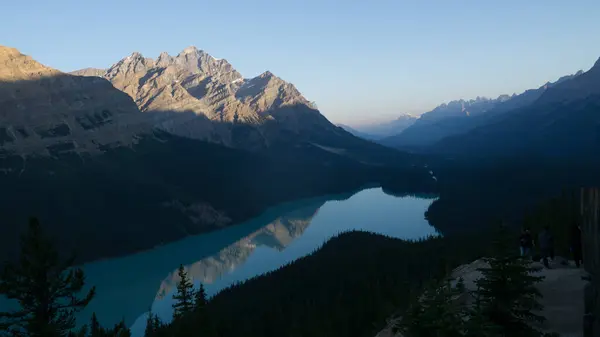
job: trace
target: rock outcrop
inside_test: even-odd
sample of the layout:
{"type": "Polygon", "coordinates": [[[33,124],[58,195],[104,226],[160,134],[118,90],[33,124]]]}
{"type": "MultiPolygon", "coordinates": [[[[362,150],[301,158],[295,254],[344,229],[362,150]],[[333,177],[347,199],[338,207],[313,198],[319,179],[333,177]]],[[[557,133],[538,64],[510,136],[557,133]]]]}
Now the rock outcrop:
{"type": "MultiPolygon", "coordinates": [[[[539,314],[545,317],[546,321],[537,327],[546,332],[555,332],[564,337],[574,337],[582,335],[584,310],[583,303],[585,281],[581,279],[584,274],[583,270],[575,267],[573,262],[558,257],[550,263],[551,269],[544,268],[540,262],[532,262],[533,266],[541,271],[535,275],[545,277],[537,286],[542,296],[540,303],[545,307],[539,314]]],[[[465,292],[459,300],[469,305],[475,301],[470,293],[476,290],[476,281],[482,277],[481,272],[477,269],[490,267],[485,261],[480,259],[468,264],[463,265],[455,269],[451,274],[453,279],[464,278],[465,292]]],[[[388,322],[388,326],[374,337],[402,337],[402,335],[393,333],[392,328],[400,318],[391,318],[388,322]]]]}
{"type": "Polygon", "coordinates": [[[32,154],[51,155],[66,152],[96,152],[107,146],[129,145],[135,141],[136,134],[147,131],[151,127],[129,97],[113,87],[109,81],[95,77],[81,77],[66,74],[38,63],[30,57],[22,54],[16,49],[0,46],[0,153],[24,156],[32,154]]]}

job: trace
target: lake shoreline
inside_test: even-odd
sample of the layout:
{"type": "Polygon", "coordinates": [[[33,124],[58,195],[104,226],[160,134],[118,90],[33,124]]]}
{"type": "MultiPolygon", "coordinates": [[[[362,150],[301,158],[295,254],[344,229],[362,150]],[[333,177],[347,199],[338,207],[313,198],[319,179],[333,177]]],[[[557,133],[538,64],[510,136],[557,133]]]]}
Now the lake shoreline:
{"type": "Polygon", "coordinates": [[[119,258],[140,254],[165,246],[175,244],[180,241],[192,237],[204,235],[244,224],[249,220],[267,214],[276,210],[280,210],[300,202],[300,203],[304,202],[308,203],[312,201],[324,198],[348,194],[352,195],[364,189],[380,187],[382,186],[380,184],[372,183],[368,183],[356,188],[352,189],[346,192],[332,193],[316,196],[284,201],[268,207],[254,215],[250,215],[246,218],[238,221],[233,222],[227,226],[217,227],[202,232],[189,235],[185,235],[177,239],[157,244],[152,247],[137,250],[133,252],[114,255],[109,255],[81,262],[76,265],[76,267],[81,267],[88,264],[119,258]]]}
{"type": "Polygon", "coordinates": [[[182,263],[196,284],[202,282],[210,296],[231,285],[268,272],[308,254],[319,248],[329,238],[348,230],[367,230],[408,240],[424,238],[437,231],[427,223],[424,214],[433,200],[417,198],[413,196],[400,198],[386,193],[378,184],[368,184],[362,189],[344,193],[308,198],[280,204],[265,211],[259,217],[209,233],[187,237],[152,249],[118,258],[100,260],[82,265],[89,286],[96,285],[98,295],[80,317],[88,317],[95,311],[101,323],[110,325],[124,316],[129,326],[136,322],[143,325],[143,315],[151,304],[154,312],[168,318],[171,307],[170,301],[176,280],[176,269],[182,263]],[[113,311],[116,302],[122,303],[118,312],[113,311]]]}

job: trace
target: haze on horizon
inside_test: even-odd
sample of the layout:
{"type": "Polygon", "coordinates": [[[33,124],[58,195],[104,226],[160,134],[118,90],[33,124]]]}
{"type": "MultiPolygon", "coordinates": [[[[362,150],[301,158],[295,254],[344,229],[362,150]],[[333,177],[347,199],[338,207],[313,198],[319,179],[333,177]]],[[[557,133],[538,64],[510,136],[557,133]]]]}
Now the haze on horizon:
{"type": "Polygon", "coordinates": [[[137,50],[147,57],[156,58],[162,50],[174,55],[192,44],[218,58],[225,58],[245,77],[253,77],[267,70],[292,83],[333,122],[357,125],[394,118],[404,113],[419,114],[450,100],[518,93],[580,70],[588,70],[600,56],[600,44],[596,43],[600,25],[600,1],[584,0],[574,3],[552,0],[486,2],[482,1],[422,1],[416,2],[382,1],[341,3],[329,0],[312,0],[288,2],[270,0],[248,1],[203,1],[181,0],[168,3],[156,0],[140,1],[108,0],[97,2],[32,0],[28,2],[10,2],[3,5],[6,14],[0,22],[1,44],[13,47],[47,65],[66,72],[88,67],[106,68],[137,50]]]}

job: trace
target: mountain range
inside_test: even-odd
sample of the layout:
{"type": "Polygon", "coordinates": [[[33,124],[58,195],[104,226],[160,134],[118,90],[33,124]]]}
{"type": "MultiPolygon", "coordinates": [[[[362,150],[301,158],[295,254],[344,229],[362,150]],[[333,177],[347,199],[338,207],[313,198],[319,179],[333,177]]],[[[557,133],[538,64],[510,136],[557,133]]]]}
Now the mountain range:
{"type": "Polygon", "coordinates": [[[584,71],[580,71],[575,74],[562,77],[556,81],[546,83],[539,88],[527,90],[519,95],[501,95],[494,99],[480,97],[470,100],[461,99],[440,105],[430,111],[425,113],[408,128],[400,129],[392,136],[380,140],[380,143],[393,147],[418,151],[441,141],[447,137],[467,132],[481,125],[493,123],[493,119],[510,111],[533,104],[547,89],[581,75],[584,71]]]}
{"type": "Polygon", "coordinates": [[[480,123],[470,130],[444,139],[430,148],[432,152],[447,155],[502,159],[518,157],[538,158],[552,161],[556,160],[569,162],[573,165],[577,163],[598,163],[600,150],[600,58],[589,71],[564,78],[539,90],[539,97],[529,104],[488,116],[485,123],[480,123]]]}
{"type": "Polygon", "coordinates": [[[0,256],[13,256],[18,242],[17,238],[30,216],[37,216],[65,253],[75,250],[80,261],[125,254],[190,235],[227,226],[257,215],[269,206],[298,198],[347,191],[368,183],[378,182],[408,188],[434,184],[428,173],[421,167],[419,158],[360,139],[332,124],[302,96],[294,86],[268,72],[246,80],[224,59],[219,60],[191,46],[174,57],[163,52],[155,61],[135,52],[107,69],[85,69],[69,75],[41,64],[12,48],[0,47],[0,179],[3,189],[0,211],[3,215],[0,256]]]}
{"type": "Polygon", "coordinates": [[[316,110],[311,108],[309,103],[293,85],[267,71],[254,78],[246,79],[224,59],[217,59],[205,52],[194,47],[188,47],[175,57],[163,52],[155,60],[147,58],[136,52],[116,63],[108,69],[85,69],[70,73],[74,75],[97,76],[107,79],[117,88],[130,96],[142,112],[152,113],[154,124],[164,130],[176,135],[212,142],[231,147],[242,148],[255,151],[268,148],[282,139],[291,137],[310,140],[321,132],[342,138],[349,136],[332,124],[316,110]],[[236,133],[232,125],[244,125],[244,131],[236,133]],[[242,132],[242,137],[236,137],[242,132]]]}

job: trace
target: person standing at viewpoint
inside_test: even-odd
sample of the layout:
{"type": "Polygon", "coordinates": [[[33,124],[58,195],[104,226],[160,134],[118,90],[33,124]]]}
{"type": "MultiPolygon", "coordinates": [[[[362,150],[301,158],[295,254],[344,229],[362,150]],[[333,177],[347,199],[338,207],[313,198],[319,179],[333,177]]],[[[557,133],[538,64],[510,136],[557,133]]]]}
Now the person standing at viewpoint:
{"type": "Polygon", "coordinates": [[[522,232],[520,236],[520,252],[522,257],[526,257],[524,256],[530,257],[531,255],[531,251],[533,247],[533,238],[528,228],[525,228],[522,232]]]}
{"type": "Polygon", "coordinates": [[[542,231],[538,235],[538,241],[543,261],[543,263],[546,268],[550,268],[548,262],[548,258],[554,259],[554,240],[549,226],[545,225],[542,231]]]}
{"type": "Polygon", "coordinates": [[[573,258],[578,269],[583,261],[582,260],[582,238],[581,227],[576,223],[572,224],[571,243],[571,251],[573,255],[573,258]]]}

